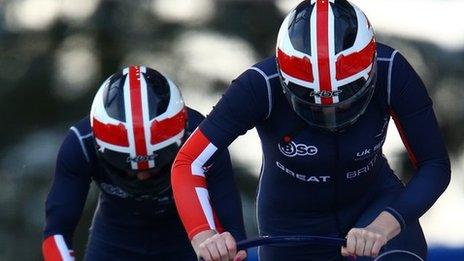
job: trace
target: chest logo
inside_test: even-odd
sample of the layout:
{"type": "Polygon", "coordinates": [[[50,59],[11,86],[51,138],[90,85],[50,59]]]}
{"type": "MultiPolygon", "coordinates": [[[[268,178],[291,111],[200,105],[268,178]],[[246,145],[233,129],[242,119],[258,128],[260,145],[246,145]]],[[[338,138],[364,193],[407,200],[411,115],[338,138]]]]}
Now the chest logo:
{"type": "Polygon", "coordinates": [[[359,157],[361,157],[369,155],[371,153],[371,149],[365,149],[364,151],[360,152],[358,152],[356,156],[359,157]]]}
{"type": "Polygon", "coordinates": [[[288,157],[303,156],[311,156],[316,155],[318,152],[318,148],[312,145],[300,144],[296,144],[294,141],[287,143],[279,143],[278,146],[280,152],[284,155],[288,157]]]}

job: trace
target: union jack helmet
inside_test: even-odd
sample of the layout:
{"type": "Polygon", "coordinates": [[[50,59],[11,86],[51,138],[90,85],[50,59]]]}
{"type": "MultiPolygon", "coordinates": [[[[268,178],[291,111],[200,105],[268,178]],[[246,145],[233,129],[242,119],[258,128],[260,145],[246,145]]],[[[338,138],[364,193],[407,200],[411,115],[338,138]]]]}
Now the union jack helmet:
{"type": "Polygon", "coordinates": [[[153,69],[141,66],[131,66],[112,75],[101,85],[94,98],[90,114],[90,120],[98,156],[102,164],[112,180],[128,192],[136,194],[153,192],[161,181],[164,190],[169,184],[169,176],[171,164],[178,150],[186,137],[187,111],[181,94],[177,86],[165,76],[153,69]],[[140,171],[146,171],[153,174],[149,181],[139,181],[135,174],[140,171]]]}
{"type": "Polygon", "coordinates": [[[309,124],[330,131],[339,131],[351,125],[363,114],[369,103],[374,92],[377,73],[376,56],[376,43],[373,29],[364,13],[356,6],[345,0],[308,0],[301,3],[287,15],[282,24],[279,32],[276,49],[277,66],[284,92],[293,110],[304,120],[309,124]]]}

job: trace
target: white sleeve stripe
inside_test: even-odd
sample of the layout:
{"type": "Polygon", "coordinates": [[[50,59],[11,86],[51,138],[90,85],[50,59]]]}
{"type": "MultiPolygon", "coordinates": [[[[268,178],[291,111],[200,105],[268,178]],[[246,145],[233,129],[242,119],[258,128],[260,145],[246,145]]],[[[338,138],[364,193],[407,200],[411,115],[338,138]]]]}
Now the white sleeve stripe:
{"type": "Polygon", "coordinates": [[[266,159],[265,158],[263,154],[262,156],[262,161],[261,168],[259,176],[258,185],[256,196],[255,212],[256,222],[258,230],[258,234],[261,235],[261,226],[259,220],[259,214],[258,209],[260,198],[261,191],[262,177],[265,170],[266,159]]]}
{"type": "Polygon", "coordinates": [[[390,62],[392,60],[391,57],[386,58],[382,57],[378,58],[377,57],[377,61],[386,61],[390,62]]]}
{"type": "Polygon", "coordinates": [[[89,157],[86,149],[83,142],[83,139],[92,136],[92,133],[88,134],[84,136],[81,136],[79,131],[74,126],[70,128],[76,135],[78,139],[87,162],[90,162],[90,158],[89,157]]]}
{"type": "Polygon", "coordinates": [[[198,199],[199,198],[202,209],[204,214],[211,229],[216,230],[216,225],[215,225],[213,213],[211,205],[209,201],[209,197],[207,189],[201,187],[197,187],[195,188],[198,199]]]}
{"type": "Polygon", "coordinates": [[[93,136],[93,133],[89,133],[89,134],[81,136],[81,139],[85,139],[93,136]]]}
{"type": "Polygon", "coordinates": [[[70,254],[68,247],[67,247],[63,237],[62,235],[54,235],[53,237],[55,242],[57,246],[63,261],[74,261],[74,259],[70,254]]]}
{"type": "Polygon", "coordinates": [[[271,88],[269,80],[275,78],[279,76],[279,74],[277,73],[270,76],[267,76],[263,71],[258,68],[254,67],[251,67],[251,69],[256,71],[265,79],[267,88],[268,96],[269,109],[267,114],[266,119],[269,118],[270,115],[272,110],[272,95],[271,88]]]}
{"type": "Polygon", "coordinates": [[[391,94],[391,84],[392,70],[394,58],[397,52],[399,51],[395,50],[392,54],[390,59],[388,72],[388,76],[387,93],[387,101],[389,106],[390,106],[391,94]]]}
{"type": "Polygon", "coordinates": [[[203,168],[204,164],[208,161],[217,150],[217,148],[214,144],[210,143],[209,143],[199,156],[192,162],[191,166],[191,170],[193,175],[205,177],[203,168]]]}

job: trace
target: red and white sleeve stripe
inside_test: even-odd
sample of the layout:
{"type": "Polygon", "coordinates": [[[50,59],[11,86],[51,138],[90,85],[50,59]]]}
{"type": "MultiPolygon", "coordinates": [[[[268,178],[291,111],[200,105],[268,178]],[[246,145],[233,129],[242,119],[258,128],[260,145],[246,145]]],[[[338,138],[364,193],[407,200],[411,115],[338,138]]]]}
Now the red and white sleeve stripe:
{"type": "Polygon", "coordinates": [[[74,252],[68,248],[62,235],[53,235],[48,237],[43,241],[42,248],[43,256],[45,261],[74,261],[74,252]]]}
{"type": "Polygon", "coordinates": [[[197,128],[182,147],[177,155],[172,167],[171,176],[172,187],[175,201],[178,212],[190,239],[200,232],[207,230],[215,230],[219,232],[223,230],[211,205],[206,184],[205,172],[204,165],[213,155],[217,151],[217,147],[209,141],[207,137],[197,128]]]}

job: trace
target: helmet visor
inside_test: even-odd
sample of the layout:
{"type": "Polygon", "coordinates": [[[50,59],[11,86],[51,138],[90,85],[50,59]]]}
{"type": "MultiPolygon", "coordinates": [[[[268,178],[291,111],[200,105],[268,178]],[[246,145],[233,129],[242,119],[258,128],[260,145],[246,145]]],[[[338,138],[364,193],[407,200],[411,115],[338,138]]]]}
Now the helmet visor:
{"type": "Polygon", "coordinates": [[[171,144],[163,149],[156,151],[154,160],[156,165],[154,168],[135,170],[131,168],[130,159],[129,155],[107,150],[104,154],[98,153],[103,169],[106,171],[108,179],[125,191],[135,196],[154,195],[161,193],[170,187],[170,170],[174,159],[179,149],[179,145],[175,144],[171,144]],[[141,180],[136,176],[142,171],[150,175],[148,178],[141,180]],[[122,162],[126,163],[121,166],[112,163],[120,163],[122,162]],[[114,157],[119,156],[119,158],[114,157]]]}
{"type": "Polygon", "coordinates": [[[375,89],[376,73],[374,72],[373,74],[359,91],[349,98],[341,102],[329,105],[316,104],[302,99],[295,95],[284,83],[283,85],[286,91],[286,96],[295,112],[309,124],[330,131],[338,131],[354,123],[365,111],[373,95],[375,89]]]}
{"type": "Polygon", "coordinates": [[[150,174],[149,178],[142,180],[137,177],[138,172],[134,171],[126,171],[116,168],[110,164],[104,161],[101,161],[103,169],[107,172],[107,177],[113,184],[118,186],[126,192],[134,196],[152,196],[160,194],[167,190],[170,186],[170,172],[171,164],[168,164],[160,168],[152,169],[145,171],[148,174],[150,174]]]}

